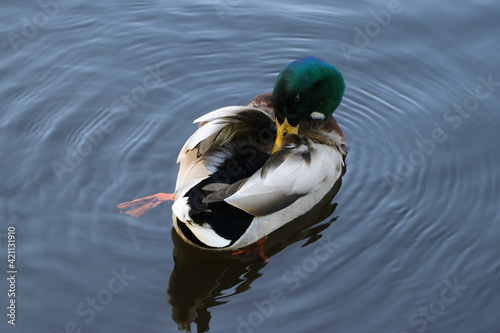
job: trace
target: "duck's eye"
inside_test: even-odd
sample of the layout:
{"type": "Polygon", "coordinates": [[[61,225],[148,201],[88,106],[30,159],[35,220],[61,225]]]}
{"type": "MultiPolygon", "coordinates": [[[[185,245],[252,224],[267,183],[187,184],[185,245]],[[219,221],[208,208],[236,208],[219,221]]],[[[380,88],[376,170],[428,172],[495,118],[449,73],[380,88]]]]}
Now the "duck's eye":
{"type": "Polygon", "coordinates": [[[293,101],[294,104],[296,104],[300,101],[301,97],[301,93],[300,93],[296,95],[293,101]]]}

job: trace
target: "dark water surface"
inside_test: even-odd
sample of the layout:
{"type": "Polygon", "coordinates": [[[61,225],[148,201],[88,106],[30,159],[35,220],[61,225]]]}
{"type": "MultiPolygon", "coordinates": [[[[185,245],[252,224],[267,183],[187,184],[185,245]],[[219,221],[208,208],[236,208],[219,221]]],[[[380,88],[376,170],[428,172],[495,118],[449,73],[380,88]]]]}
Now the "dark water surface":
{"type": "Polygon", "coordinates": [[[0,136],[1,148],[0,217],[2,282],[0,286],[1,332],[174,332],[183,330],[224,332],[500,332],[500,258],[499,254],[500,138],[499,1],[307,1],[107,1],[46,1],[4,1],[0,15],[0,136]],[[252,97],[271,90],[278,71],[291,60],[313,54],[335,65],[343,73],[347,87],[345,97],[335,116],[344,132],[349,153],[341,188],[335,189],[315,210],[271,237],[267,250],[269,265],[256,258],[215,255],[187,247],[172,232],[170,202],[135,220],[119,214],[115,204],[154,193],[173,191],[177,173],[176,156],[195,126],[190,123],[202,114],[222,106],[247,104],[252,97]],[[8,298],[7,235],[9,226],[16,227],[16,296],[8,298]],[[7,323],[9,300],[16,300],[16,328],[7,323]]]}

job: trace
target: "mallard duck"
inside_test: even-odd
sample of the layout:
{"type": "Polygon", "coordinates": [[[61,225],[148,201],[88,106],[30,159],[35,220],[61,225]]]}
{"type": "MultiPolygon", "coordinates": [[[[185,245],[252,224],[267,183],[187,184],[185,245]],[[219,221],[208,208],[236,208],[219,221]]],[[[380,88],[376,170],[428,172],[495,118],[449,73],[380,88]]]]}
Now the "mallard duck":
{"type": "Polygon", "coordinates": [[[343,133],[332,115],[341,102],[345,87],[342,75],[335,67],[315,57],[306,57],[294,61],[285,66],[277,77],[273,91],[256,97],[246,106],[229,106],[211,112],[195,120],[199,127],[183,146],[177,160],[180,166],[174,194],[161,193],[118,205],[124,212],[136,217],[165,200],[174,199],[172,210],[175,230],[183,240],[198,247],[222,250],[238,250],[260,241],[272,232],[308,211],[328,193],[342,174],[346,152],[343,133]]]}

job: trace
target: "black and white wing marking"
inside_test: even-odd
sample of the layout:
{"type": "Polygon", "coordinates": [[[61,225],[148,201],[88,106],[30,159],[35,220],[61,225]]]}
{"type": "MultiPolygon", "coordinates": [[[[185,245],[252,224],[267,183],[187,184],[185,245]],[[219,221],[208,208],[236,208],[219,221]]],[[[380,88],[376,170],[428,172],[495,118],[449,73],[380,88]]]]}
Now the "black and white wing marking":
{"type": "Polygon", "coordinates": [[[292,135],[285,138],[284,146],[270,158],[258,172],[249,177],[211,194],[205,198],[205,202],[214,202],[218,200],[223,200],[229,204],[255,216],[262,216],[274,213],[288,206],[300,198],[308,194],[315,188],[320,185],[328,178],[338,179],[341,175],[343,162],[343,155],[337,148],[318,143],[303,136],[292,135]]]}

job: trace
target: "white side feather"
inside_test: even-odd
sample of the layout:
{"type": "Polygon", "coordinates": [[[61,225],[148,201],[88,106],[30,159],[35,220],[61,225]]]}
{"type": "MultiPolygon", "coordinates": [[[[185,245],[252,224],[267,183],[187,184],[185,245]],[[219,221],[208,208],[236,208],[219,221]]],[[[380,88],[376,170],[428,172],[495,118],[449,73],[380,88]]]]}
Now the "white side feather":
{"type": "MultiPolygon", "coordinates": [[[[297,151],[286,159],[276,168],[270,168],[263,178],[262,174],[259,170],[248,179],[248,180],[237,192],[225,199],[226,202],[251,214],[256,215],[261,211],[270,211],[266,206],[276,204],[271,198],[279,198],[285,196],[307,194],[323,182],[329,176],[335,175],[336,179],[340,176],[341,170],[331,170],[336,165],[341,165],[342,157],[338,150],[334,148],[322,145],[320,149],[317,144],[313,144],[310,152],[311,156],[309,164],[304,163],[304,159],[300,156],[301,152],[297,151]]],[[[277,153],[281,153],[286,154],[286,149],[277,153]]],[[[271,163],[271,160],[265,163],[271,163]]]]}
{"type": "Polygon", "coordinates": [[[231,240],[226,239],[220,236],[208,225],[202,225],[202,226],[195,224],[189,224],[188,222],[187,226],[195,236],[205,244],[211,247],[219,248],[228,246],[231,242],[231,240]]]}
{"type": "MultiPolygon", "coordinates": [[[[255,242],[264,235],[269,234],[280,227],[305,213],[314,207],[332,188],[335,183],[339,178],[342,172],[341,168],[343,157],[340,151],[332,149],[330,153],[324,152],[332,158],[328,163],[323,165],[323,170],[318,170],[318,175],[325,173],[327,174],[326,178],[320,183],[310,192],[306,195],[298,199],[290,205],[285,208],[268,215],[255,217],[251,224],[244,234],[235,243],[230,246],[230,249],[237,249],[241,247],[255,242]]],[[[315,182],[308,178],[309,186],[315,182]]],[[[321,175],[318,179],[322,177],[321,175]]]]}

